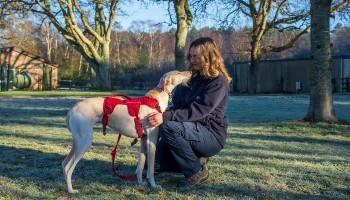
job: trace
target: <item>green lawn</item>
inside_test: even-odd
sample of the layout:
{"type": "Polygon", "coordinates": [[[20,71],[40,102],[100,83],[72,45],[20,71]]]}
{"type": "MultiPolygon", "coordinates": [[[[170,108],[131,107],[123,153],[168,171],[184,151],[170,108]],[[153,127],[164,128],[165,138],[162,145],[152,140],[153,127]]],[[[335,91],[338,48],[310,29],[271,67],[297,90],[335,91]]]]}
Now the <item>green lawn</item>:
{"type": "MultiPolygon", "coordinates": [[[[85,155],[84,159],[79,163],[73,175],[73,186],[81,192],[73,196],[76,199],[350,199],[350,125],[309,124],[297,122],[296,120],[285,120],[279,121],[273,116],[271,122],[259,123],[260,117],[255,121],[248,121],[236,122],[235,118],[241,118],[254,119],[258,112],[258,108],[263,109],[259,103],[254,116],[254,107],[247,110],[248,116],[228,110],[231,123],[229,129],[229,135],[225,149],[209,161],[210,177],[206,183],[192,190],[176,191],[176,182],[180,180],[182,176],[175,174],[162,174],[156,177],[157,182],[163,186],[163,190],[159,191],[135,187],[135,183],[127,183],[111,176],[110,153],[116,138],[110,130],[106,136],[101,135],[101,125],[96,126],[93,146],[85,155]]],[[[13,95],[17,98],[0,97],[0,199],[67,199],[66,189],[62,173],[61,163],[71,147],[71,137],[65,126],[65,113],[80,97],[66,97],[40,97],[32,98],[13,95]]],[[[136,155],[139,147],[129,147],[131,139],[123,137],[117,164],[124,162],[121,173],[132,174],[136,165],[136,155]]],[[[348,106],[338,110],[340,115],[345,116],[350,105],[348,99],[342,99],[339,105],[348,106]]],[[[245,104],[257,101],[255,96],[241,101],[245,104]]],[[[230,105],[234,103],[238,104],[240,100],[230,99],[230,105]]],[[[272,113],[278,113],[270,107],[264,109],[272,113]]],[[[239,111],[243,107],[237,106],[239,111]]],[[[91,96],[102,95],[98,93],[91,96]]]]}
{"type": "MultiPolygon", "coordinates": [[[[0,93],[0,97],[74,97],[72,96],[79,97],[86,97],[103,96],[107,96],[113,93],[114,92],[110,92],[90,91],[84,91],[66,90],[62,90],[42,91],[27,91],[15,90],[13,91],[1,91],[0,93]]],[[[118,90],[117,93],[122,93],[127,94],[133,96],[137,96],[144,95],[145,91],[139,90],[118,90]]]]}

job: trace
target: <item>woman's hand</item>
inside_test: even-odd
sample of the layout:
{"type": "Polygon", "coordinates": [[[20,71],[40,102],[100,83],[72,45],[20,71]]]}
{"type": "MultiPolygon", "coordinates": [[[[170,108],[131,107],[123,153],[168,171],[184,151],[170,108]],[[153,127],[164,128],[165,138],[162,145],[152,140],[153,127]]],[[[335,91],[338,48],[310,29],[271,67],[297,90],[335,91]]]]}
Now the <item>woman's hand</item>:
{"type": "Polygon", "coordinates": [[[151,113],[147,116],[149,124],[154,127],[157,127],[163,123],[163,117],[162,113],[154,112],[155,113],[151,113]]]}

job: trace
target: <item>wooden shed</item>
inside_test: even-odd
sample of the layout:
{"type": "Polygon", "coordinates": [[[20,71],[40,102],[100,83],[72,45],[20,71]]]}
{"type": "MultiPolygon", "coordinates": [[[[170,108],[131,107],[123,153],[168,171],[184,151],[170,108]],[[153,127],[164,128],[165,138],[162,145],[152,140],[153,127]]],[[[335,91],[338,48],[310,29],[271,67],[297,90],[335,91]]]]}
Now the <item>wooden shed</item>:
{"type": "Polygon", "coordinates": [[[57,87],[58,77],[58,66],[49,62],[46,60],[38,56],[36,56],[17,47],[6,47],[4,48],[0,48],[0,90],[24,89],[33,90],[43,90],[54,89],[57,87]]]}

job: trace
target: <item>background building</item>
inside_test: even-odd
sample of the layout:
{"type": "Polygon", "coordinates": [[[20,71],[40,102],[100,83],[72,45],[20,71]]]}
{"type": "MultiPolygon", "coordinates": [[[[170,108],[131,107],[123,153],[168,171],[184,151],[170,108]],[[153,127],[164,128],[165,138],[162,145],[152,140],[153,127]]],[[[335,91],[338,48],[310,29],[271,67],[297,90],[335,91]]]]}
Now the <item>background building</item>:
{"type": "Polygon", "coordinates": [[[58,66],[54,64],[50,63],[46,60],[37,56],[31,54],[19,48],[15,47],[8,47],[4,48],[0,48],[0,91],[7,90],[17,89],[40,90],[45,90],[54,89],[57,87],[58,77],[58,66]]]}
{"type": "MultiPolygon", "coordinates": [[[[286,60],[265,60],[260,62],[257,69],[258,79],[258,83],[257,93],[285,93],[310,92],[309,79],[312,60],[310,59],[288,59],[286,60]]],[[[350,92],[350,56],[337,56],[333,58],[332,75],[333,91],[336,92],[350,92]]],[[[235,62],[229,70],[233,77],[233,92],[245,93],[248,92],[250,76],[249,71],[250,62],[235,62]]]]}

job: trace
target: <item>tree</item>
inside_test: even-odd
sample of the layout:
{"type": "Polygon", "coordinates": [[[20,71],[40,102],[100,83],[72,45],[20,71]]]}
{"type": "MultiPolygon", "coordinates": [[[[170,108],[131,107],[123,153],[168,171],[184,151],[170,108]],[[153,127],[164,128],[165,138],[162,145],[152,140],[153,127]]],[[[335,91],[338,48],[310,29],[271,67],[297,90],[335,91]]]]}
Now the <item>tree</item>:
{"type": "MultiPolygon", "coordinates": [[[[175,34],[175,47],[174,51],[175,59],[175,67],[178,69],[184,69],[186,65],[186,61],[185,52],[186,45],[188,33],[191,26],[192,25],[193,17],[190,7],[189,0],[152,0],[155,2],[168,2],[168,11],[170,19],[170,24],[176,24],[177,26],[175,34]],[[176,20],[173,19],[171,10],[170,5],[172,4],[175,12],[176,20]]],[[[143,2],[148,2],[144,0],[143,0],[143,2]]]]}
{"type": "Polygon", "coordinates": [[[339,1],[335,0],[323,0],[315,1],[311,0],[311,4],[310,8],[311,14],[311,57],[313,62],[311,67],[310,86],[310,99],[308,112],[304,120],[312,122],[320,122],[320,121],[332,123],[338,121],[334,110],[333,103],[331,75],[332,62],[331,55],[330,28],[330,21],[331,13],[338,11],[342,12],[349,11],[350,7],[350,1],[348,0],[339,1]]]}
{"type": "Polygon", "coordinates": [[[185,50],[188,32],[190,27],[192,23],[193,17],[190,8],[188,0],[173,0],[176,15],[177,29],[175,35],[176,40],[175,43],[175,65],[177,69],[184,69],[186,65],[185,62],[186,58],[185,57],[185,50]]]}
{"type": "Polygon", "coordinates": [[[330,17],[332,0],[321,0],[315,1],[311,0],[311,45],[312,61],[310,83],[310,100],[308,112],[305,118],[306,121],[317,122],[321,121],[330,122],[336,122],[337,120],[333,105],[332,94],[331,71],[332,62],[331,55],[330,30],[330,17]]]}
{"type": "Polygon", "coordinates": [[[97,82],[99,88],[105,90],[111,89],[110,74],[109,75],[110,63],[110,41],[112,28],[116,18],[116,10],[119,0],[111,0],[107,1],[99,0],[90,1],[68,0],[60,0],[56,1],[50,0],[17,0],[6,3],[16,2],[15,6],[17,9],[19,5],[24,8],[28,8],[35,13],[50,21],[68,42],[81,54],[94,70],[96,74],[97,82]],[[89,13],[93,7],[94,14],[89,13]]]}
{"type": "Polygon", "coordinates": [[[11,39],[14,37],[9,33],[13,25],[13,22],[17,20],[17,18],[24,18],[27,13],[27,9],[22,8],[18,8],[16,2],[9,1],[11,2],[9,3],[8,1],[4,0],[0,0],[0,40],[5,40],[0,42],[3,43],[7,43],[3,41],[6,41],[11,39]]]}
{"type": "Polygon", "coordinates": [[[54,31],[51,26],[51,23],[44,23],[41,28],[41,34],[44,36],[44,40],[45,39],[43,43],[46,45],[46,57],[48,61],[52,62],[52,53],[54,49],[57,49],[58,45],[58,37],[57,32],[54,31]]]}

